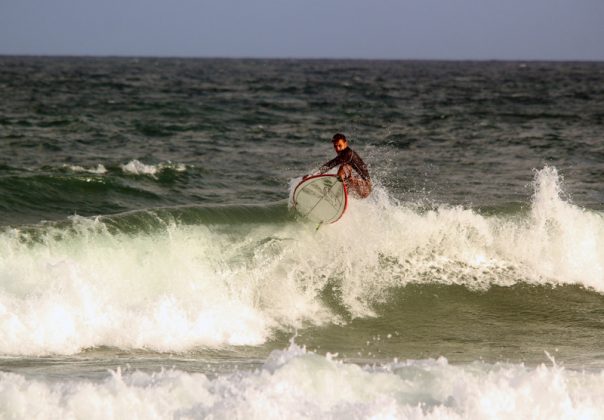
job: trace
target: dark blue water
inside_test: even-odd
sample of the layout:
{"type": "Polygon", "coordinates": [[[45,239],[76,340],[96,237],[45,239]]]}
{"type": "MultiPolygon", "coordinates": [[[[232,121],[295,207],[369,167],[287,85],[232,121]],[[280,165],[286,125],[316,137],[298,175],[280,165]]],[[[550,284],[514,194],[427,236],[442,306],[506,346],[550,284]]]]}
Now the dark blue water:
{"type": "Polygon", "coordinates": [[[440,202],[485,205],[524,202],[531,191],[525,188],[533,169],[548,164],[556,167],[567,179],[567,192],[581,205],[600,209],[604,198],[597,185],[604,151],[601,137],[604,114],[604,69],[601,63],[560,63],[315,61],[35,58],[3,57],[0,62],[2,193],[6,202],[0,217],[4,224],[63,218],[68,214],[95,215],[159,206],[198,203],[218,204],[265,203],[285,198],[287,180],[325,162],[331,155],[329,140],[335,131],[344,131],[370,162],[374,175],[395,198],[428,196],[440,202]],[[120,167],[134,160],[156,167],[155,177],[126,173],[120,167]],[[75,172],[69,167],[96,168],[100,163],[108,172],[101,174],[75,172]]]}

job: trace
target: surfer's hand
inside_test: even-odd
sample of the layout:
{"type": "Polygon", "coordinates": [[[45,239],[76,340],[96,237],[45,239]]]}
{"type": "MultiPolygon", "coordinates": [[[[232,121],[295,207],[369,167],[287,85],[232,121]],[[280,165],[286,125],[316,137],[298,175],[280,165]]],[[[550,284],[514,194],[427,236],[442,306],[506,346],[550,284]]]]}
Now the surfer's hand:
{"type": "Polygon", "coordinates": [[[302,176],[302,180],[303,180],[307,179],[310,175],[307,174],[302,176]]]}

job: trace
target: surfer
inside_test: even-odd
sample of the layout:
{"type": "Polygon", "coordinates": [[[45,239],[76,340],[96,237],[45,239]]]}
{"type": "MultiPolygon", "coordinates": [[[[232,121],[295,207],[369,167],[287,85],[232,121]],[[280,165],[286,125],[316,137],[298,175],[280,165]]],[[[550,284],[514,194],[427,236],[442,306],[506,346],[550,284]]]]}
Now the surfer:
{"type": "Polygon", "coordinates": [[[339,165],[337,176],[346,184],[348,191],[353,193],[357,198],[366,198],[371,192],[372,186],[367,166],[356,152],[349,147],[347,139],[344,134],[336,133],[332,139],[333,146],[338,156],[323,165],[319,170],[320,173],[324,173],[339,165]]]}

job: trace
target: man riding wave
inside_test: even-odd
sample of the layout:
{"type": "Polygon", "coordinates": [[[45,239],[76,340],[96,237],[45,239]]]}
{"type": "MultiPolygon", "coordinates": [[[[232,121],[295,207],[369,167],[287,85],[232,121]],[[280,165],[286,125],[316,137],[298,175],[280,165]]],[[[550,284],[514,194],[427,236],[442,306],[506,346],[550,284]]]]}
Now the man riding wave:
{"type": "Polygon", "coordinates": [[[319,173],[324,173],[339,165],[337,176],[346,184],[348,191],[358,198],[366,198],[371,192],[372,186],[367,166],[356,152],[349,147],[347,139],[344,134],[337,133],[332,137],[332,142],[337,155],[335,158],[327,162],[319,169],[319,173]]]}

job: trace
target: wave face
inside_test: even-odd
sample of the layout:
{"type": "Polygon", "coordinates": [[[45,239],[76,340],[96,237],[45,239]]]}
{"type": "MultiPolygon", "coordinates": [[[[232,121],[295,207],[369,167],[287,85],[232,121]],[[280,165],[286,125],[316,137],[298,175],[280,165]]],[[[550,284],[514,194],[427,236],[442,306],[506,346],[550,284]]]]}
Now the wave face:
{"type": "Polygon", "coordinates": [[[598,418],[604,408],[604,376],[600,373],[568,371],[554,363],[543,364],[533,368],[508,363],[490,364],[479,362],[464,366],[450,365],[446,358],[419,360],[395,361],[374,367],[337,362],[332,355],[321,356],[292,344],[287,350],[273,352],[259,369],[214,377],[175,370],[166,370],[153,374],[115,371],[104,381],[74,380],[60,384],[9,373],[0,373],[0,414],[8,418],[26,418],[36,416],[42,409],[50,418],[88,417],[93,406],[97,416],[109,419],[131,417],[160,418],[234,418],[239,419],[262,418],[360,418],[473,419],[514,417],[559,419],[576,418],[598,418]]]}
{"type": "Polygon", "coordinates": [[[227,345],[260,345],[279,332],[307,326],[336,325],[358,318],[379,317],[379,306],[410,285],[461,285],[470,290],[484,291],[494,286],[532,285],[539,286],[577,285],[595,293],[604,293],[604,219],[601,213],[582,209],[563,199],[556,169],[548,167],[535,173],[534,194],[530,207],[513,214],[485,215],[467,208],[442,206],[428,209],[391,201],[384,191],[378,190],[371,201],[355,202],[341,222],[321,228],[293,221],[284,204],[271,207],[221,208],[219,218],[212,217],[212,208],[176,208],[97,218],[72,217],[69,223],[49,223],[27,228],[7,228],[0,235],[0,322],[1,328],[0,353],[19,355],[69,354],[100,346],[168,352],[227,345]]]}

